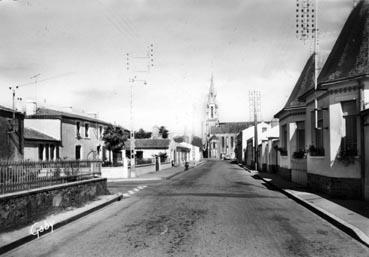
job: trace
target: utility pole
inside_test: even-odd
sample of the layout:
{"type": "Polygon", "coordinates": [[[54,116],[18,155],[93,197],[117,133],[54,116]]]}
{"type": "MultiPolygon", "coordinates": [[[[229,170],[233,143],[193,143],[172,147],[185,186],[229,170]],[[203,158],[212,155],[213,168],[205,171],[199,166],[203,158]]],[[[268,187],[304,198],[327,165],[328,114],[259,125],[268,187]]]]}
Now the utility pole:
{"type": "Polygon", "coordinates": [[[12,125],[11,123],[12,128],[10,132],[12,133],[15,132],[15,124],[16,126],[15,117],[16,119],[15,115],[16,109],[15,111],[15,106],[16,90],[20,87],[16,86],[12,86],[14,87],[9,87],[9,88],[12,92],[12,125]]]}
{"type": "MultiPolygon", "coordinates": [[[[130,87],[130,168],[128,171],[128,178],[135,177],[135,171],[134,173],[135,165],[135,148],[134,117],[134,88],[133,90],[134,83],[141,82],[146,86],[147,85],[147,81],[143,79],[138,79],[136,75],[129,79],[130,87]]],[[[128,53],[126,53],[126,66],[127,72],[133,72],[133,74],[146,72],[147,74],[151,69],[154,65],[153,52],[153,44],[150,44],[146,53],[146,55],[142,56],[132,56],[128,53]],[[148,68],[144,70],[136,70],[131,68],[131,59],[134,60],[139,59],[148,61],[146,66],[148,68]]]]}
{"type": "Polygon", "coordinates": [[[318,98],[317,94],[318,86],[319,64],[319,44],[318,13],[318,0],[296,0],[296,37],[300,40],[305,41],[309,40],[313,40],[314,48],[314,105],[315,129],[323,129],[318,127],[318,98]]]}
{"type": "Polygon", "coordinates": [[[251,121],[253,116],[254,126],[254,160],[255,170],[257,170],[258,166],[257,167],[258,159],[258,127],[257,129],[258,121],[258,112],[260,117],[261,109],[261,100],[260,91],[256,90],[250,90],[249,93],[249,102],[250,120],[251,118],[251,121]]]}

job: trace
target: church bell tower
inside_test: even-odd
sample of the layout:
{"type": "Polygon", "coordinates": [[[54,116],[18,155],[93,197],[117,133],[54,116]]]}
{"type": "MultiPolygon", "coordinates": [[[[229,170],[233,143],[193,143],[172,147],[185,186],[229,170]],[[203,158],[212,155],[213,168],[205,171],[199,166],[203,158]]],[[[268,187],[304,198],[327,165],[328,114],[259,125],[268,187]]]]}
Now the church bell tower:
{"type": "Polygon", "coordinates": [[[206,108],[206,118],[205,118],[203,135],[204,139],[207,138],[210,134],[211,127],[215,126],[219,123],[218,114],[218,107],[216,99],[216,92],[214,86],[213,75],[211,76],[209,92],[208,94],[206,108]]]}

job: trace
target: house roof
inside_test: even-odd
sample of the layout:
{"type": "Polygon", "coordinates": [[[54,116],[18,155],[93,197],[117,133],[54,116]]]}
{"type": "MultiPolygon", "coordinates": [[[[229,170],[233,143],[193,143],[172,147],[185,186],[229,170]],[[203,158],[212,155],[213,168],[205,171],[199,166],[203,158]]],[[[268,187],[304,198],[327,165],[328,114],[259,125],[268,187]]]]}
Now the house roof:
{"type": "Polygon", "coordinates": [[[369,0],[361,0],[351,12],[343,27],[339,36],[336,41],[334,46],[327,59],[318,78],[319,84],[323,84],[356,77],[367,75],[369,74],[369,53],[368,49],[369,39],[369,0]]]}
{"type": "Polygon", "coordinates": [[[24,131],[24,139],[26,140],[30,140],[47,141],[60,141],[43,133],[30,128],[26,128],[25,126],[24,131]]]}
{"type": "Polygon", "coordinates": [[[220,125],[211,127],[210,135],[211,134],[217,134],[234,133],[238,133],[244,129],[249,127],[253,125],[253,122],[223,122],[225,123],[220,123],[218,124],[220,125]]]}
{"type": "MultiPolygon", "coordinates": [[[[135,149],[169,149],[170,139],[135,139],[134,141],[135,145],[135,149]]],[[[125,149],[130,149],[130,140],[126,140],[128,141],[125,144],[125,149]]]]}
{"type": "MultiPolygon", "coordinates": [[[[13,111],[13,109],[6,107],[2,105],[0,105],[0,111],[6,112],[8,113],[12,113],[13,111]]],[[[22,115],[23,117],[23,113],[22,113],[18,111],[14,112],[17,114],[15,115],[22,115]]]]}
{"type": "Polygon", "coordinates": [[[75,119],[92,122],[108,125],[110,124],[110,123],[94,118],[88,116],[67,112],[60,111],[47,108],[37,108],[36,113],[37,114],[29,115],[28,114],[27,118],[42,118],[46,119],[51,118],[64,118],[62,117],[68,118],[75,119]]]}
{"type": "Polygon", "coordinates": [[[314,88],[315,65],[315,61],[314,54],[312,54],[306,63],[293,89],[285,105],[282,110],[279,111],[274,117],[278,118],[283,111],[294,108],[304,107],[305,103],[300,99],[301,96],[310,90],[314,88]]]}

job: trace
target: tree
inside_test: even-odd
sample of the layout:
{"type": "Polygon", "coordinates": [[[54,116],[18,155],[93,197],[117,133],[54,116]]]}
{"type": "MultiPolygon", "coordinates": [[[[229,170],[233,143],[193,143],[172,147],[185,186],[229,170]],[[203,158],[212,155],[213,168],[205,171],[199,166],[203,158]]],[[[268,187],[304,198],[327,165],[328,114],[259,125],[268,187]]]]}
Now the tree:
{"type": "Polygon", "coordinates": [[[201,138],[197,136],[193,136],[191,144],[195,146],[199,146],[197,147],[202,148],[203,146],[202,140],[201,138]]]}
{"type": "Polygon", "coordinates": [[[139,130],[135,132],[135,138],[138,139],[151,138],[152,132],[146,132],[144,129],[140,128],[139,130]]]}
{"type": "Polygon", "coordinates": [[[159,133],[163,139],[164,139],[168,138],[169,134],[169,132],[166,128],[165,126],[161,126],[159,129],[159,133]]]}
{"type": "MultiPolygon", "coordinates": [[[[125,132],[123,128],[118,126],[108,125],[103,134],[103,139],[105,147],[107,150],[115,152],[122,150],[124,146],[125,142],[129,136],[127,132],[125,132]]],[[[111,158],[109,153],[109,161],[111,161],[111,158]]]]}

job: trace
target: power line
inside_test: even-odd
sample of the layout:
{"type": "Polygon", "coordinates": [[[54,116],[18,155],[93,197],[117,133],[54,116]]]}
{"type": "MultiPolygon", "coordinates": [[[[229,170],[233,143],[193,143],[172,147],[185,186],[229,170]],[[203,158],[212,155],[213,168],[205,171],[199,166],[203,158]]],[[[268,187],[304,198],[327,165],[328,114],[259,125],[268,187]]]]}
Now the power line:
{"type": "Polygon", "coordinates": [[[129,24],[124,18],[119,15],[116,14],[109,8],[100,1],[96,0],[97,3],[100,4],[103,8],[103,15],[106,20],[124,37],[124,39],[128,39],[134,41],[132,42],[138,43],[141,47],[144,44],[140,41],[136,31],[129,24]],[[122,23],[123,21],[124,25],[122,23]]]}

